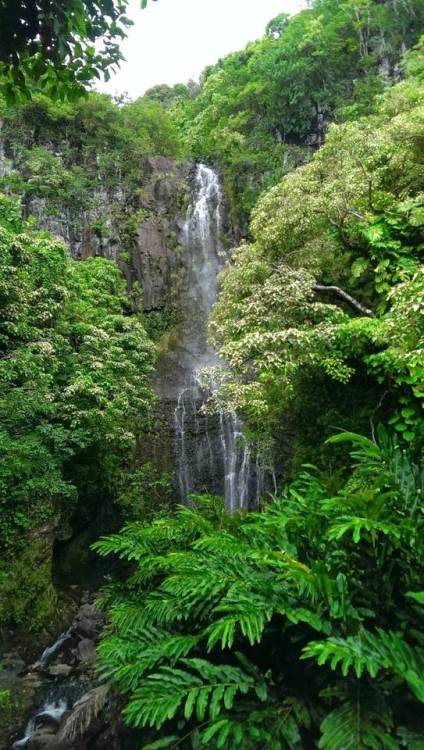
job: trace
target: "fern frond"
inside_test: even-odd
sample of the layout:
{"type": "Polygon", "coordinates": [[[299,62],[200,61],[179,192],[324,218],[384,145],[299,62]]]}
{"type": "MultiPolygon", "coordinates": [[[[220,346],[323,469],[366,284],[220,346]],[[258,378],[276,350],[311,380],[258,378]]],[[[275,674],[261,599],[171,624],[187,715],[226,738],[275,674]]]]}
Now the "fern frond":
{"type": "Polygon", "coordinates": [[[389,522],[383,522],[369,518],[353,517],[341,517],[343,519],[329,527],[328,534],[329,540],[340,540],[346,534],[351,532],[353,542],[358,543],[363,537],[365,533],[369,533],[374,540],[379,533],[383,534],[397,541],[401,540],[402,530],[400,526],[389,522]]]}
{"type": "Polygon", "coordinates": [[[207,713],[211,719],[215,719],[223,707],[230,710],[238,693],[246,694],[255,687],[253,678],[240,669],[227,665],[216,666],[204,660],[196,659],[182,659],[181,663],[186,669],[164,666],[156,673],[150,674],[138,689],[134,692],[134,696],[126,708],[124,713],[130,724],[136,727],[149,726],[159,728],[168,720],[174,717],[182,704],[184,715],[187,721],[194,713],[199,721],[203,721],[207,713]]]}
{"type": "Polygon", "coordinates": [[[424,605],[424,591],[420,591],[418,592],[408,592],[407,591],[406,596],[414,600],[419,604],[420,604],[424,605]]]}
{"type": "Polygon", "coordinates": [[[332,670],[335,670],[340,664],[343,676],[346,676],[352,668],[359,679],[366,670],[373,679],[383,666],[378,652],[372,650],[363,639],[353,636],[345,639],[339,638],[331,638],[325,641],[310,642],[303,650],[302,659],[310,658],[314,658],[320,666],[329,663],[332,670]]]}
{"type": "Polygon", "coordinates": [[[177,748],[180,743],[180,737],[175,735],[171,735],[173,736],[168,736],[142,746],[141,750],[159,750],[172,749],[177,748]]]}
{"type": "Polygon", "coordinates": [[[109,685],[102,685],[92,690],[80,699],[74,706],[71,713],[65,720],[57,736],[58,741],[62,743],[68,743],[72,742],[85,733],[93,720],[95,720],[105,706],[108,697],[109,685]]]}
{"type": "Polygon", "coordinates": [[[329,663],[333,671],[340,665],[345,677],[352,668],[358,678],[362,676],[364,672],[368,672],[371,677],[375,678],[378,672],[383,669],[391,671],[406,681],[418,699],[424,702],[424,685],[423,668],[424,662],[422,656],[418,651],[411,648],[397,633],[384,631],[379,628],[375,634],[362,630],[359,635],[346,638],[329,638],[328,640],[309,643],[303,651],[302,658],[315,658],[320,666],[329,663]]]}
{"type": "Polygon", "coordinates": [[[322,750],[377,750],[399,750],[399,745],[390,733],[392,727],[390,719],[376,712],[368,711],[363,711],[359,703],[346,702],[327,715],[321,724],[321,736],[318,747],[322,750]]]}
{"type": "Polygon", "coordinates": [[[182,635],[168,633],[164,636],[148,646],[143,645],[143,640],[134,640],[110,639],[107,644],[99,649],[100,667],[101,674],[105,678],[114,680],[126,691],[132,691],[137,687],[148,672],[162,662],[166,662],[172,666],[182,658],[188,656],[193,649],[199,644],[200,636],[182,635]]]}

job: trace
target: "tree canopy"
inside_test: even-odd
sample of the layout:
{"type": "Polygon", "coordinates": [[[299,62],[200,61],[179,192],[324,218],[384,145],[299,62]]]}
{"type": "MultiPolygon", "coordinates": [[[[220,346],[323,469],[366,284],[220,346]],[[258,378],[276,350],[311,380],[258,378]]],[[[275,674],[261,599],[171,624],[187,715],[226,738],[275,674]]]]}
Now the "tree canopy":
{"type": "Polygon", "coordinates": [[[239,237],[247,235],[247,219],[261,192],[279,182],[283,175],[308,159],[309,149],[322,145],[328,122],[354,118],[373,111],[375,97],[401,75],[401,58],[403,51],[417,41],[424,26],[424,0],[401,2],[366,0],[321,0],[289,19],[284,14],[271,21],[263,38],[238,52],[232,53],[204,71],[199,95],[181,106],[180,117],[191,152],[196,159],[212,160],[222,168],[225,188],[230,204],[232,223],[239,237]]]}
{"type": "Polygon", "coordinates": [[[422,367],[422,228],[423,224],[422,177],[422,84],[415,67],[420,56],[419,49],[410,59],[415,73],[389,91],[380,101],[377,113],[354,122],[331,126],[326,142],[309,163],[286,176],[281,183],[265,193],[254,210],[252,223],[253,243],[243,244],[233,254],[232,262],[222,276],[220,297],[212,319],[212,337],[238,378],[227,385],[228,395],[260,422],[288,404],[308,375],[312,381],[325,376],[344,384],[365,366],[370,376],[385,384],[404,411],[392,419],[407,441],[417,438],[413,420],[421,431],[422,367]]]}
{"type": "MultiPolygon", "coordinates": [[[[71,99],[81,94],[89,83],[103,75],[108,78],[110,69],[122,60],[120,45],[131,22],[126,15],[128,0],[37,0],[0,0],[0,90],[8,101],[24,100],[30,97],[33,90],[41,90],[53,98],[71,99]]],[[[141,0],[141,7],[147,6],[147,0],[141,0]]]]}

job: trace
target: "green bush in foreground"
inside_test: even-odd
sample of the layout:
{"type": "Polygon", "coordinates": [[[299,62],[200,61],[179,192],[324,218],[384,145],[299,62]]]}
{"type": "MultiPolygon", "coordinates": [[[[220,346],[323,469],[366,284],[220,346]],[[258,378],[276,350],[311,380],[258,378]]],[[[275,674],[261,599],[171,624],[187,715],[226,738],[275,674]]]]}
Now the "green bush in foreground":
{"type": "Polygon", "coordinates": [[[147,734],[144,750],[164,748],[284,749],[371,750],[419,749],[424,746],[424,727],[420,703],[424,702],[423,561],[422,475],[399,445],[380,428],[378,443],[351,433],[338,434],[331,442],[352,442],[353,471],[336,496],[331,496],[315,467],[306,467],[294,482],[262,512],[229,516],[218,499],[196,497],[191,508],[181,508],[175,517],[156,520],[152,525],[130,524],[122,534],[103,539],[95,545],[101,555],[114,554],[133,563],[133,573],[124,585],[113,586],[103,592],[103,600],[110,608],[111,624],[99,648],[102,673],[127,700],[124,716],[131,726],[155,728],[156,735],[147,734]]]}

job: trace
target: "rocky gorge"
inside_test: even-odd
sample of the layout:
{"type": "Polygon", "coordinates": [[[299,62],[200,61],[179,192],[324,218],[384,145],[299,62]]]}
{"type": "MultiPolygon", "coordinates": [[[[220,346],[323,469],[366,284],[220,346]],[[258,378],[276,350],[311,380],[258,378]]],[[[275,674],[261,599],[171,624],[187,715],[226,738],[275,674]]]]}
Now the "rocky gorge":
{"type": "Polygon", "coordinates": [[[109,692],[107,685],[99,685],[94,668],[96,656],[96,645],[105,622],[105,615],[93,605],[93,594],[87,594],[83,598],[69,627],[50,645],[46,647],[35,662],[27,664],[15,652],[5,653],[0,681],[0,687],[12,689],[17,711],[6,729],[2,720],[0,738],[1,746],[8,750],[23,748],[30,750],[77,750],[130,747],[128,743],[129,731],[122,723],[119,716],[120,703],[109,692]],[[30,718],[22,725],[22,717],[25,712],[30,718]]]}
{"type": "MultiPolygon", "coordinates": [[[[243,436],[242,425],[235,414],[218,413],[210,416],[203,410],[214,386],[202,381],[202,373],[209,368],[218,378],[223,364],[207,342],[207,320],[217,294],[217,278],[226,261],[229,231],[224,199],[217,172],[208,166],[183,163],[161,157],[151,157],[144,163],[142,197],[131,222],[132,240],[129,252],[123,257],[113,225],[104,222],[102,232],[91,229],[99,217],[111,216],[111,198],[104,193],[96,194],[99,204],[96,212],[84,212],[70,223],[65,212],[51,219],[47,205],[37,200],[26,201],[25,208],[43,226],[68,244],[73,256],[82,262],[89,257],[100,256],[116,263],[124,276],[130,295],[141,286],[143,310],[147,317],[171,308],[180,312],[173,327],[159,343],[158,359],[152,383],[156,398],[154,427],[148,435],[150,459],[159,471],[169,471],[181,502],[187,502],[190,493],[211,492],[224,495],[231,512],[258,502],[264,487],[265,473],[259,453],[243,436]]],[[[0,687],[12,686],[18,710],[3,731],[4,749],[53,750],[90,750],[131,747],[131,737],[119,718],[119,704],[97,680],[93,670],[97,641],[105,619],[92,604],[94,593],[83,601],[70,624],[33,664],[24,664],[19,650],[6,652],[0,687]],[[33,711],[23,727],[21,717],[33,711]]],[[[77,589],[91,579],[94,589],[107,579],[104,569],[92,578],[91,566],[99,567],[89,549],[89,541],[114,528],[116,521],[105,509],[93,517],[88,516],[81,527],[72,523],[64,526],[60,518],[44,531],[44,552],[39,562],[50,576],[51,569],[66,598],[68,589],[77,589]],[[75,559],[74,547],[78,558],[82,549],[85,562],[75,559]]]]}

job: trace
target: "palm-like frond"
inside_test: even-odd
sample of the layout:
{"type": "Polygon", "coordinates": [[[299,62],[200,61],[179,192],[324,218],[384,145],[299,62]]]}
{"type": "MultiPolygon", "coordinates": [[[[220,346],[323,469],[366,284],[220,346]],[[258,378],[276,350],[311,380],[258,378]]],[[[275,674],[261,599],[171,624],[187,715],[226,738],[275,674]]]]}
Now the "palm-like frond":
{"type": "MultiPolygon", "coordinates": [[[[123,533],[126,542],[115,536],[100,543],[102,554],[114,553],[132,561],[135,569],[123,586],[109,587],[108,596],[111,623],[99,648],[100,670],[129,700],[124,714],[131,725],[167,731],[149,747],[182,747],[228,750],[301,750],[314,744],[325,750],[396,750],[404,727],[393,724],[390,704],[396,703],[397,715],[424,700],[424,649],[421,581],[423,568],[424,526],[417,500],[418,473],[387,436],[379,443],[351,434],[338,435],[335,442],[353,441],[352,459],[356,462],[351,477],[336,496],[329,495],[316,472],[306,469],[265,511],[229,517],[217,498],[194,498],[193,507],[179,509],[174,517],[153,523],[151,527],[131,524],[123,533]],[[380,707],[372,713],[370,700],[380,707]],[[339,682],[340,669],[343,676],[343,690],[339,682]]],[[[421,734],[416,722],[407,730],[415,737],[421,734]]]]}

